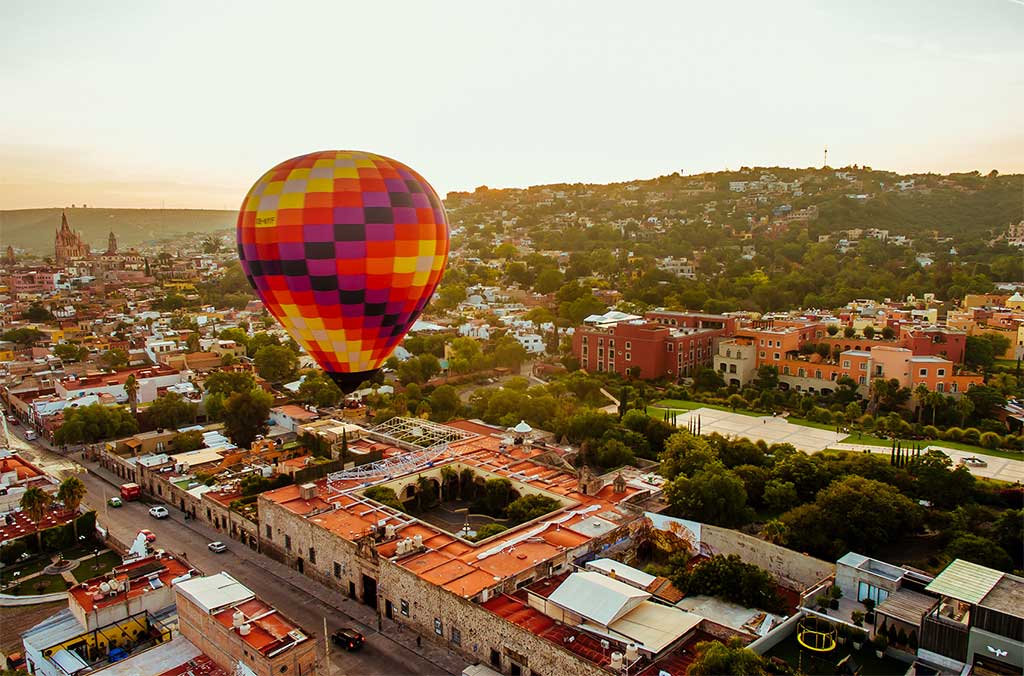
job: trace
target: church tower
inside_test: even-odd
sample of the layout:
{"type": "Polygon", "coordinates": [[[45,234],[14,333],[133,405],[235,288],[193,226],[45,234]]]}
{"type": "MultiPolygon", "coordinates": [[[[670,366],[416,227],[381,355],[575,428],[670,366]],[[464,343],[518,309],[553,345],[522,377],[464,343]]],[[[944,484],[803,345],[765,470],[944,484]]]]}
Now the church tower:
{"type": "Polygon", "coordinates": [[[113,255],[117,253],[117,242],[115,234],[111,231],[108,237],[108,247],[106,253],[110,255],[113,255]]]}
{"type": "Polygon", "coordinates": [[[74,259],[88,258],[90,252],[88,247],[82,240],[81,235],[71,229],[65,212],[62,212],[61,224],[55,235],[55,254],[54,258],[57,265],[63,265],[74,259]]]}

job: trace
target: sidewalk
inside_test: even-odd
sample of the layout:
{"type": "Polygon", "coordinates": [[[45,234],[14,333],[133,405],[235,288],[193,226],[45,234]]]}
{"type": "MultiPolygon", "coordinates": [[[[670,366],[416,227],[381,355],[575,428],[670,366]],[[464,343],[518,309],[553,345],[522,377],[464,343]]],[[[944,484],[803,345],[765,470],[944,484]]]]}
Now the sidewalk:
{"type": "MultiPolygon", "coordinates": [[[[354,620],[357,629],[365,635],[377,633],[393,642],[397,648],[407,650],[449,674],[460,674],[467,663],[465,659],[444,647],[435,644],[429,636],[423,636],[420,647],[416,646],[417,635],[414,631],[406,629],[399,623],[381,616],[381,630],[377,630],[378,616],[375,610],[355,600],[349,599],[343,592],[331,589],[289,567],[244,546],[231,549],[235,554],[291,587],[298,593],[312,597],[324,605],[335,609],[354,620]]],[[[183,521],[176,510],[172,510],[171,520],[180,528],[187,529],[209,541],[224,539],[224,535],[203,522],[196,520],[183,521]]],[[[79,461],[93,475],[114,486],[120,486],[121,479],[92,461],[79,461]]]]}

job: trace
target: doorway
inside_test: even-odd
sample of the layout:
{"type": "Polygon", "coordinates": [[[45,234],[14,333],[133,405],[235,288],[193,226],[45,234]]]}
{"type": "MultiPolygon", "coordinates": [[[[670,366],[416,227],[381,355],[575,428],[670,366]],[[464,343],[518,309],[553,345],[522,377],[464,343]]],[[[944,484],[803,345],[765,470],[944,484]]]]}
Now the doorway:
{"type": "Polygon", "coordinates": [[[304,561],[302,558],[298,558],[296,562],[296,566],[299,573],[304,573],[304,561]]]}
{"type": "Polygon", "coordinates": [[[375,579],[365,574],[362,575],[363,589],[363,594],[362,601],[368,606],[375,609],[377,608],[377,583],[375,579]]]}
{"type": "Polygon", "coordinates": [[[393,614],[393,603],[389,600],[385,600],[385,615],[387,619],[394,619],[393,614]]]}

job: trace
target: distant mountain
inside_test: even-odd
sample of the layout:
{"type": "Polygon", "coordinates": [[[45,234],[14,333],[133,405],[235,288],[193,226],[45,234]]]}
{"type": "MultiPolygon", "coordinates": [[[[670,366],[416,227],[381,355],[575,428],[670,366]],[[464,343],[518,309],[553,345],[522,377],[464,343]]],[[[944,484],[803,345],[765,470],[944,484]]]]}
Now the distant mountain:
{"type": "MultiPolygon", "coordinates": [[[[147,242],[179,236],[188,233],[206,234],[235,227],[237,212],[220,210],[65,208],[71,228],[82,233],[83,239],[94,249],[105,249],[108,235],[112,231],[117,236],[119,247],[135,247],[147,242]]],[[[0,241],[5,249],[8,244],[38,254],[53,254],[54,232],[60,225],[62,208],[0,211],[0,241]]]]}

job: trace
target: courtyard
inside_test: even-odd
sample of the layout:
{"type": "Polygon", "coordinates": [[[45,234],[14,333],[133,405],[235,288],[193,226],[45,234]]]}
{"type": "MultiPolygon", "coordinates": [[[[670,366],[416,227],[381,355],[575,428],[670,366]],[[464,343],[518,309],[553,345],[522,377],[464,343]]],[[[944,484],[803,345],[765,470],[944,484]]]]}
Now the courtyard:
{"type": "Polygon", "coordinates": [[[781,417],[747,415],[702,407],[691,410],[677,411],[676,426],[685,429],[699,424],[700,433],[704,435],[715,433],[728,437],[747,438],[753,441],[764,440],[767,444],[788,443],[800,450],[810,453],[818,452],[831,447],[847,438],[845,433],[793,424],[781,417]]]}

